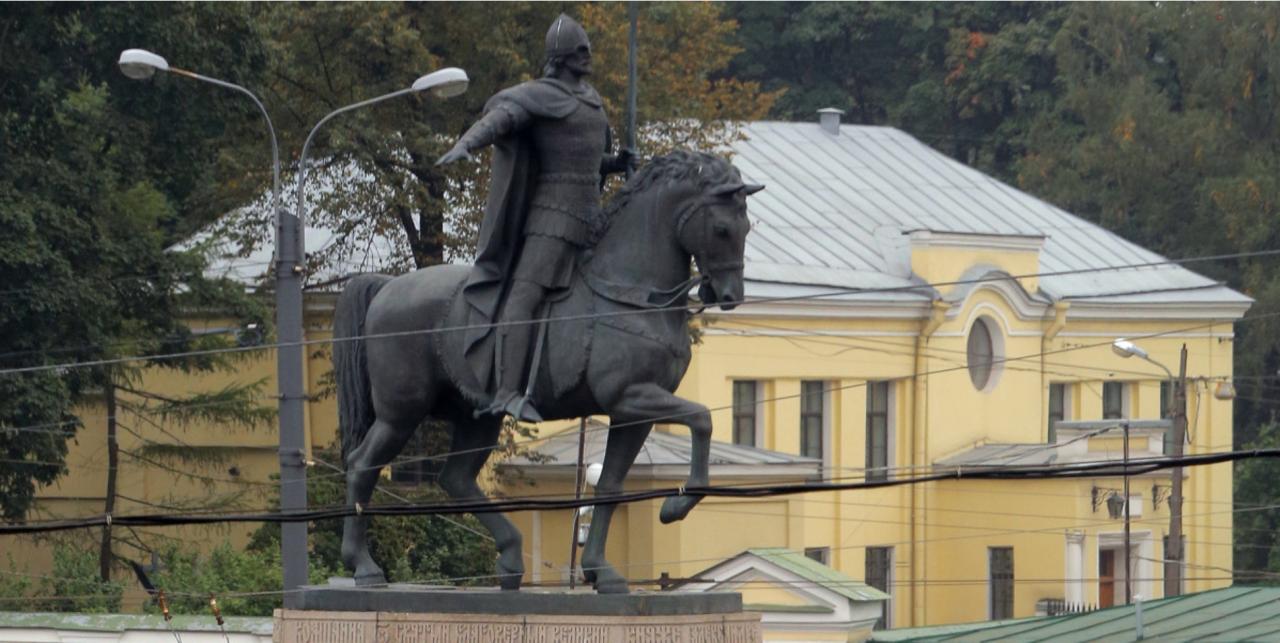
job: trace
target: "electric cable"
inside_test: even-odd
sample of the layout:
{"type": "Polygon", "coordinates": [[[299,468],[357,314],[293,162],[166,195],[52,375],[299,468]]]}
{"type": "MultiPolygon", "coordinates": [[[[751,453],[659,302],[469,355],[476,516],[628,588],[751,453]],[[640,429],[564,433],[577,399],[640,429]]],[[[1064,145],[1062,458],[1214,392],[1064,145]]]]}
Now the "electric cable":
{"type": "Polygon", "coordinates": [[[1280,449],[1254,449],[1242,451],[1184,456],[1180,458],[1159,457],[1130,460],[1127,466],[1108,461],[1052,466],[1014,466],[955,468],[954,472],[946,471],[900,479],[846,483],[814,483],[780,484],[769,487],[747,488],[728,486],[684,487],[625,492],[592,498],[539,500],[528,499],[492,500],[485,498],[480,500],[400,506],[371,505],[367,507],[264,513],[229,513],[205,515],[175,515],[169,514],[96,516],[71,520],[47,521],[37,524],[0,524],[0,534],[44,533],[116,524],[128,526],[161,526],[229,522],[298,522],[364,515],[421,515],[507,512],[540,509],[571,509],[583,506],[614,505],[652,499],[682,496],[703,497],[764,497],[785,496],[818,491],[841,491],[892,487],[956,479],[1028,480],[1097,477],[1101,471],[1113,475],[1140,475],[1169,468],[1202,466],[1258,458],[1280,458],[1280,449]]]}
{"type": "MultiPolygon", "coordinates": [[[[650,309],[633,309],[556,317],[534,320],[514,320],[417,330],[267,344],[249,347],[230,347],[144,356],[134,356],[57,364],[0,369],[0,376],[32,372],[92,367],[133,362],[240,352],[326,343],[475,330],[484,330],[549,322],[580,321],[634,315],[642,315],[677,311],[694,312],[702,308],[702,304],[689,304],[650,309]]],[[[939,287],[976,284],[1025,279],[1141,269],[1201,262],[1280,255],[1280,249],[1202,256],[1173,260],[1165,259],[1149,262],[1014,275],[1006,275],[901,286],[858,288],[841,288],[801,295],[747,299],[737,304],[742,306],[822,299],[843,295],[886,293],[935,290],[939,287]]],[[[1146,294],[1161,292],[1158,288],[1140,292],[1146,294]]],[[[1185,288],[1172,288],[1167,291],[1181,291],[1185,288]]]]}

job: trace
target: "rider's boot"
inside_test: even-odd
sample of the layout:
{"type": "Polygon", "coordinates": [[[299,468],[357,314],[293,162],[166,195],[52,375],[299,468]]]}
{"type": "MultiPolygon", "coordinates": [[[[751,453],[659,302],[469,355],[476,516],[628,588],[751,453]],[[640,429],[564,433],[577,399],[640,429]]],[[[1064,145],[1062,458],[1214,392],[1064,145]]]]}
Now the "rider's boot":
{"type": "MultiPolygon", "coordinates": [[[[538,324],[503,325],[500,331],[503,335],[501,363],[498,373],[497,389],[492,404],[482,412],[497,415],[507,414],[520,421],[533,422],[542,422],[542,415],[533,406],[527,396],[519,392],[528,368],[527,362],[538,324]]],[[[530,282],[516,282],[504,310],[503,321],[527,321],[532,319],[534,311],[542,299],[542,288],[530,282]]]]}

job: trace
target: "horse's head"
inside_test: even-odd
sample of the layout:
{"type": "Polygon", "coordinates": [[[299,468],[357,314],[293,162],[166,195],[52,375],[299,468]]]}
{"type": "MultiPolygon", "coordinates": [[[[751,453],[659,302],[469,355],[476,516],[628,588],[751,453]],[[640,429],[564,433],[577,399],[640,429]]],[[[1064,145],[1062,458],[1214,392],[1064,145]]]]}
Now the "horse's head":
{"type": "Polygon", "coordinates": [[[744,184],[737,170],[724,159],[715,159],[721,167],[716,168],[719,180],[700,182],[700,193],[692,199],[689,207],[682,212],[677,223],[677,234],[682,248],[695,259],[698,268],[704,279],[699,289],[699,294],[704,306],[718,305],[724,310],[733,310],[744,298],[743,276],[745,239],[750,229],[746,197],[764,188],[763,185],[744,184]]]}

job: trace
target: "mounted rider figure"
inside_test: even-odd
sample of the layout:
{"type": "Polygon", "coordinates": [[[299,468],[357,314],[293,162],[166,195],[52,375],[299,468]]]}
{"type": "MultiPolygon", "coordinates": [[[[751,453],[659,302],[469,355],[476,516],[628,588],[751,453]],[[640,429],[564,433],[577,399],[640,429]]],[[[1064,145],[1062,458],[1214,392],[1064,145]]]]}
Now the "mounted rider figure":
{"type": "Polygon", "coordinates": [[[454,163],[489,145],[494,145],[490,186],[473,269],[462,291],[475,321],[498,322],[491,353],[483,341],[494,328],[483,323],[466,334],[466,360],[480,384],[495,393],[488,407],[476,413],[508,414],[520,420],[541,421],[541,416],[528,401],[525,384],[538,367],[528,361],[541,324],[533,322],[549,295],[569,287],[578,251],[589,243],[592,223],[600,214],[600,192],[606,177],[634,166],[634,154],[625,149],[612,156],[609,126],[599,94],[584,80],[591,72],[591,48],[584,28],[563,13],[552,24],[546,36],[546,65],[543,77],[501,91],[487,101],[483,115],[437,163],[454,163]]]}

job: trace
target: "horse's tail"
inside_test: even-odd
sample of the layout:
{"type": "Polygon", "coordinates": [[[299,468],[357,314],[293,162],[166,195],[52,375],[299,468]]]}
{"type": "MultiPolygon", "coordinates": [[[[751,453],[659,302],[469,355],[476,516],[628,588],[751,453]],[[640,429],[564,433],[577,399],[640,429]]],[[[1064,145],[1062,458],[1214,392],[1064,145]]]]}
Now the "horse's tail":
{"type": "Polygon", "coordinates": [[[333,330],[335,341],[333,347],[334,374],[337,390],[339,426],[343,463],[345,464],[348,456],[362,441],[375,419],[372,402],[371,383],[367,366],[365,340],[360,338],[364,334],[365,318],[371,301],[391,277],[377,274],[361,274],[350,279],[339,297],[334,314],[333,330]]]}

